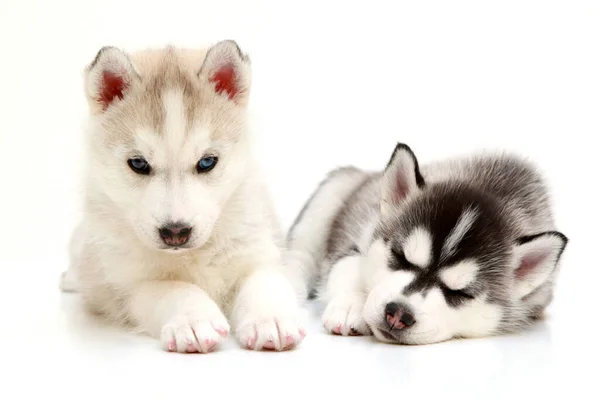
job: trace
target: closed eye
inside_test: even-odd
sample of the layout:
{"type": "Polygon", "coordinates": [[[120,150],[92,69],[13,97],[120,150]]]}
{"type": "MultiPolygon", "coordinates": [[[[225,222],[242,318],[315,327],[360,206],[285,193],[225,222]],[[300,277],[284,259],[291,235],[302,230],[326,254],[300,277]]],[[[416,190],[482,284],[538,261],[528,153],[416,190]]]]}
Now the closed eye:
{"type": "Polygon", "coordinates": [[[417,266],[409,262],[406,258],[403,252],[397,252],[393,247],[391,250],[396,262],[390,263],[390,268],[396,270],[415,271],[419,271],[422,269],[417,266]]]}
{"type": "Polygon", "coordinates": [[[468,299],[474,299],[474,296],[468,293],[463,290],[453,290],[448,288],[447,291],[448,295],[452,296],[456,296],[461,297],[468,299]]]}
{"type": "Polygon", "coordinates": [[[441,288],[446,301],[450,306],[457,307],[468,301],[473,300],[475,297],[470,293],[464,289],[462,290],[455,290],[451,289],[444,285],[442,285],[441,288]]]}

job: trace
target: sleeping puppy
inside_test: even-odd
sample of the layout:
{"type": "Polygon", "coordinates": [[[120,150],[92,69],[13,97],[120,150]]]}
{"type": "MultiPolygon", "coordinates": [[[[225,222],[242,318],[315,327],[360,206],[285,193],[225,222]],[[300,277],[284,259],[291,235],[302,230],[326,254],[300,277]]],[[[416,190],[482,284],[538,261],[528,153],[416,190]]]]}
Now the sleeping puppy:
{"type": "Polygon", "coordinates": [[[409,344],[427,344],[455,338],[471,338],[519,331],[540,316],[551,300],[560,259],[568,239],[556,230],[547,189],[543,180],[533,165],[514,155],[480,154],[421,166],[412,150],[406,144],[398,144],[384,171],[372,173],[349,167],[333,170],[312,195],[289,232],[287,261],[294,284],[301,297],[313,292],[326,305],[322,320],[327,332],[341,335],[372,334],[382,342],[409,344]]]}

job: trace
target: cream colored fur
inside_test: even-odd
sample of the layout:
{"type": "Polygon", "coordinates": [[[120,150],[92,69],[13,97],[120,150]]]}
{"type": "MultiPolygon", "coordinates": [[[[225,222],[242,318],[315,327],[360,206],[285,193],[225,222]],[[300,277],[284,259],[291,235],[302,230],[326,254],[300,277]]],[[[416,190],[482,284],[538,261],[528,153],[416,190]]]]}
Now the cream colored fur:
{"type": "Polygon", "coordinates": [[[215,349],[233,327],[237,340],[246,348],[283,350],[294,347],[305,336],[302,324],[303,314],[288,280],[282,276],[280,248],[282,237],[268,197],[251,154],[251,137],[246,114],[251,78],[249,61],[232,41],[224,41],[209,49],[185,50],[170,47],[144,51],[130,55],[113,48],[104,49],[86,70],[85,89],[90,108],[90,117],[86,134],[88,155],[84,199],[84,218],[73,234],[70,269],[62,276],[62,290],[80,292],[88,309],[124,326],[159,339],[164,349],[182,352],[207,352],[215,349]],[[173,250],[164,247],[158,233],[161,224],[170,220],[185,220],[193,227],[188,249],[173,250]],[[104,71],[119,74],[128,85],[121,99],[115,99],[106,109],[98,100],[104,71]],[[224,65],[234,66],[240,91],[233,99],[217,92],[209,76],[224,65]],[[144,156],[154,169],[149,176],[136,175],[127,164],[128,157],[144,156]],[[211,172],[198,175],[193,166],[207,153],[219,155],[218,165],[211,172]]]}

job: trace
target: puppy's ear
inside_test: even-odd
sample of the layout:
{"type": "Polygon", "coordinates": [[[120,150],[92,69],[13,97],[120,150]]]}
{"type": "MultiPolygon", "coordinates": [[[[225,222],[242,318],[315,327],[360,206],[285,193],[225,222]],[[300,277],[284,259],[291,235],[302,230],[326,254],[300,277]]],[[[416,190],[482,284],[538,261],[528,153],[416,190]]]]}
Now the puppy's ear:
{"type": "Polygon", "coordinates": [[[513,263],[515,282],[515,293],[518,298],[522,298],[540,287],[550,276],[554,271],[568,242],[568,238],[560,232],[550,231],[535,235],[522,237],[518,239],[514,249],[514,259],[513,263]]]}
{"type": "Polygon", "coordinates": [[[417,159],[410,147],[402,143],[398,143],[387,165],[383,175],[381,190],[381,211],[384,215],[389,213],[395,207],[400,205],[411,195],[425,186],[425,182],[420,170],[417,159]]]}
{"type": "Polygon", "coordinates": [[[250,91],[251,83],[251,74],[250,61],[247,55],[243,54],[236,42],[231,40],[226,40],[218,43],[209,49],[199,73],[199,78],[204,82],[210,85],[214,92],[227,98],[237,104],[244,105],[247,103],[250,91]]]}
{"type": "Polygon", "coordinates": [[[85,75],[85,86],[86,96],[94,114],[106,111],[113,104],[124,98],[130,89],[132,85],[138,81],[139,77],[126,53],[114,47],[103,47],[97,54],[93,62],[86,68],[85,75]]]}

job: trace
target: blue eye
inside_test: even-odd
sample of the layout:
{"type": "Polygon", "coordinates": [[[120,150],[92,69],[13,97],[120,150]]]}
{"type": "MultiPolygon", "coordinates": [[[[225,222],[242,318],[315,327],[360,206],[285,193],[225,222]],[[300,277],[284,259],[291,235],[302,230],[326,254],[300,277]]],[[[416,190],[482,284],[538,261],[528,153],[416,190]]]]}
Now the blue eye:
{"type": "Polygon", "coordinates": [[[217,163],[218,159],[214,156],[206,156],[202,158],[201,158],[197,164],[196,168],[198,173],[204,173],[209,171],[213,169],[217,163]]]}
{"type": "Polygon", "coordinates": [[[138,157],[137,158],[133,158],[128,160],[127,162],[129,166],[132,170],[138,174],[147,175],[151,172],[151,168],[149,164],[144,158],[138,157]]]}

